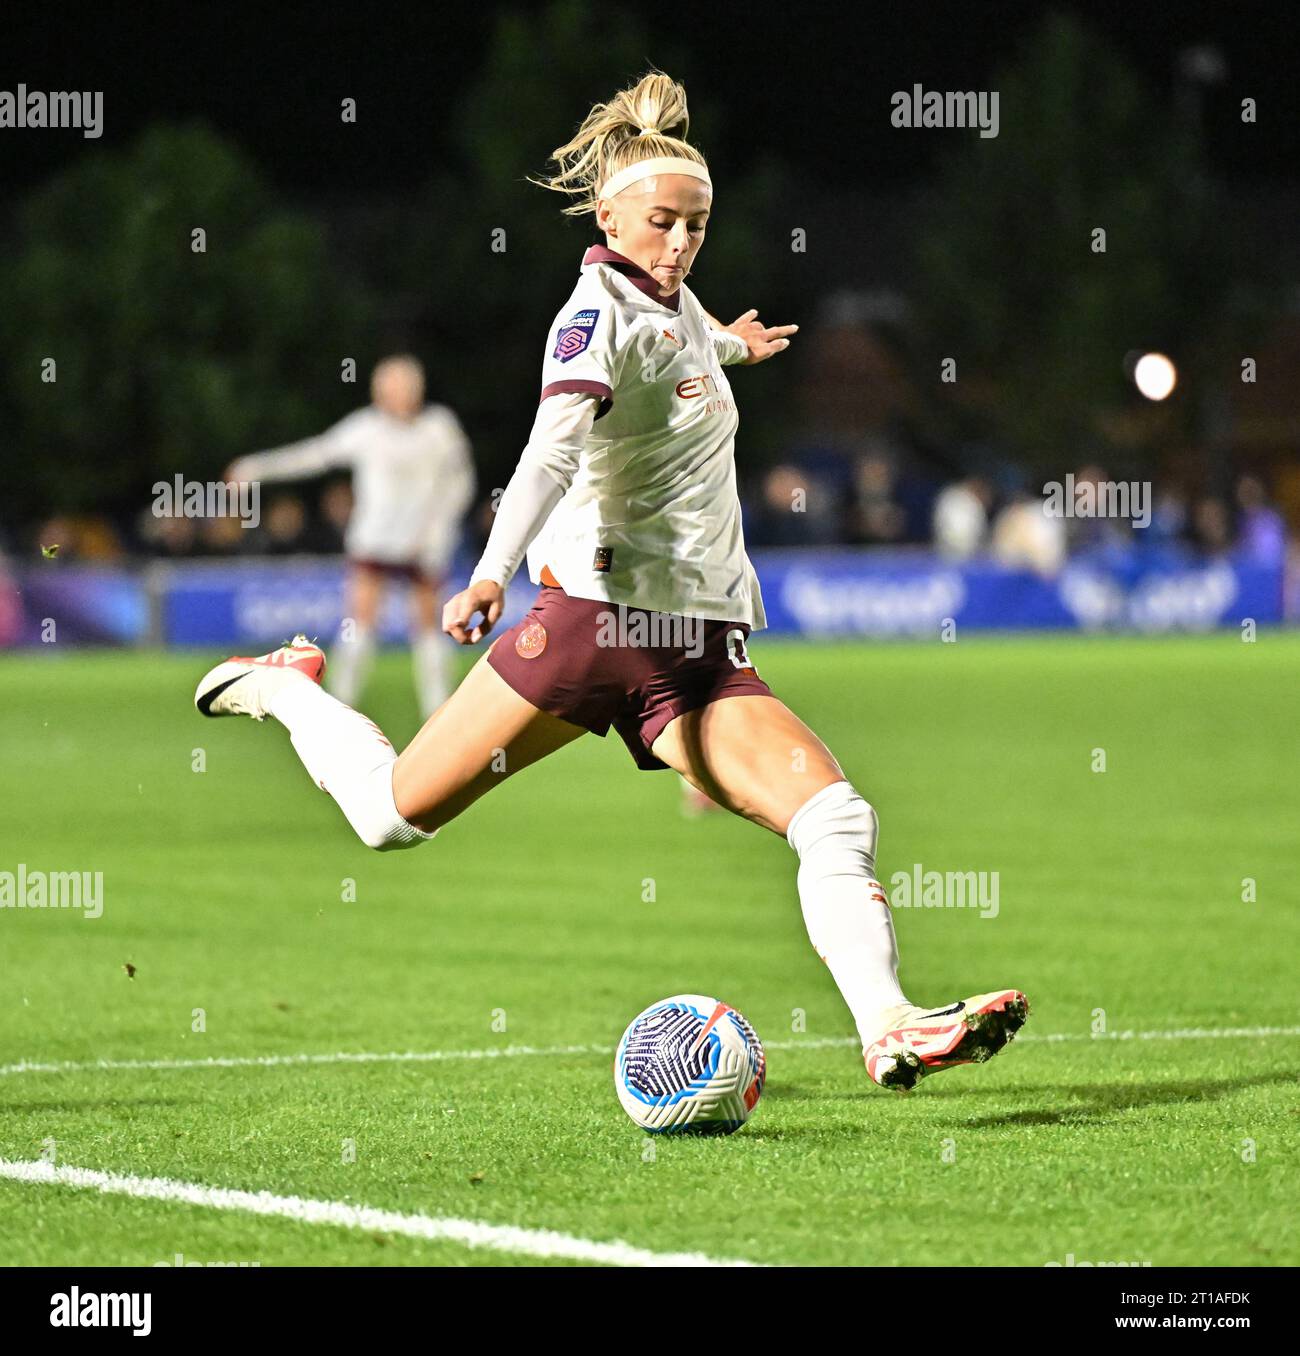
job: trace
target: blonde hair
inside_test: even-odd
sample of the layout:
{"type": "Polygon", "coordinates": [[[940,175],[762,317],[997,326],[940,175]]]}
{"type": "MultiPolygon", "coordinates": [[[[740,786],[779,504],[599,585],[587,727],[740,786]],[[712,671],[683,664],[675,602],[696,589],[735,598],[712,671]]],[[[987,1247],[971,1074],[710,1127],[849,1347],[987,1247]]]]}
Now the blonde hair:
{"type": "Polygon", "coordinates": [[[673,155],[707,165],[702,153],[683,139],[690,126],[685,89],[665,74],[654,69],[608,101],[594,106],[573,138],[552,152],[551,159],[561,167],[555,174],[540,179],[529,177],[528,182],[575,197],[562,214],[576,216],[596,212],[598,188],[614,173],[642,160],[673,155]],[[680,125],[682,137],[667,134],[680,125]]]}

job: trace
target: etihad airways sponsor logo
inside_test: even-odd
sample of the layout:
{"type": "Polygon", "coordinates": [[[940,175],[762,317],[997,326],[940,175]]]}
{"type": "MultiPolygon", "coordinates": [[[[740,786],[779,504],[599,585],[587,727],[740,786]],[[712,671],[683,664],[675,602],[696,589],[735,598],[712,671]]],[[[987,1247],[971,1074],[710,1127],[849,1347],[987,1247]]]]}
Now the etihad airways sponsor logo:
{"type": "Polygon", "coordinates": [[[720,392],[715,377],[709,374],[701,374],[683,378],[675,384],[674,391],[675,395],[684,400],[694,400],[706,397],[711,397],[702,408],[706,414],[725,412],[735,412],[736,407],[733,398],[720,392]]]}

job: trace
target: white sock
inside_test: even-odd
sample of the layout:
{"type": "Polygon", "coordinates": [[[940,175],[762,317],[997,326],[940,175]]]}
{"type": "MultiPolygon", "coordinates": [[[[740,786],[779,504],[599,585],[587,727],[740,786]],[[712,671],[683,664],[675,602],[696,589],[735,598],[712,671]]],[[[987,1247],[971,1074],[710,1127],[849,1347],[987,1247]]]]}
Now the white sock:
{"type": "Polygon", "coordinates": [[[418,829],[399,814],[392,789],[392,774],[397,755],[392,745],[373,722],[320,689],[316,683],[306,679],[300,682],[286,682],[270,702],[270,713],[290,730],[292,745],[315,782],[332,796],[364,844],[381,851],[416,846],[436,835],[418,829]]]}
{"type": "Polygon", "coordinates": [[[372,628],[355,623],[352,637],[346,640],[341,633],[331,651],[328,671],[329,689],[344,705],[351,706],[358,700],[371,668],[375,647],[375,636],[372,628]]]}
{"type": "Polygon", "coordinates": [[[418,631],[412,637],[412,658],[416,688],[423,716],[427,717],[440,707],[448,695],[446,668],[447,643],[440,632],[431,629],[418,631]]]}
{"type": "Polygon", "coordinates": [[[898,950],[890,911],[883,888],[875,879],[874,857],[878,828],[876,812],[846,780],[822,788],[797,811],[788,826],[787,839],[799,856],[798,887],[806,926],[813,945],[828,966],[854,1018],[864,1046],[879,1036],[878,1017],[884,1009],[908,1002],[897,981],[898,950]]]}

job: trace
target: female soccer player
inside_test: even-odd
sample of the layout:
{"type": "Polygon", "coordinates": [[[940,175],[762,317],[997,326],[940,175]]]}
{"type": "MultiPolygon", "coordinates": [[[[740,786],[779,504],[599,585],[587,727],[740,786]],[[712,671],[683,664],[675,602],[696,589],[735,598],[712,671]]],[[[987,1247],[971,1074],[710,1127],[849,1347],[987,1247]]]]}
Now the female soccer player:
{"type": "Polygon", "coordinates": [[[351,705],[361,693],[373,653],[386,582],[392,578],[408,580],[413,670],[423,716],[431,715],[447,697],[445,640],[440,632],[437,603],[461,519],[473,500],[476,484],[468,440],[454,412],[447,405],[424,405],[425,378],[422,365],[410,355],[395,355],[378,362],[371,377],[372,404],[349,415],[322,434],[282,448],[241,457],[228,468],[227,479],[270,481],[301,479],[345,467],[353,472],[354,506],[344,539],[348,560],[347,613],[331,675],[331,689],[339,699],[351,705]]]}
{"type": "Polygon", "coordinates": [[[785,350],[797,325],[764,326],[751,309],[725,328],[713,322],[684,282],[701,249],[712,207],[712,182],[702,154],[688,143],[685,92],[664,74],[654,73],[591,112],[574,138],[553,153],[560,170],[542,185],[575,197],[566,214],[593,212],[606,243],[587,249],[573,294],[557,314],[547,340],[539,407],[530,440],[503,495],[485,551],[468,585],[444,607],[443,628],[462,644],[478,643],[500,618],[505,587],[528,551],[531,578],[542,586],[531,613],[499,638],[399,757],[372,722],[320,691],[324,654],[301,637],[266,657],[226,660],[201,680],[195,702],[206,715],[271,715],[289,729],[295,751],[366,843],[380,850],[421,844],[497,783],[589,732],[618,731],[641,769],[672,768],[722,806],[786,838],[799,857],[797,883],[807,929],[855,1018],[869,1074],[880,1085],[907,1090],[926,1072],[987,1058],[1001,1049],[1026,1019],[1027,1001],[1016,989],[985,993],[932,1011],[910,1004],[898,984],[896,939],[884,889],[873,876],[878,818],[816,735],[767,688],[748,655],[747,638],[765,623],[758,581],[744,551],[734,465],[735,404],[722,365],[761,362],[785,350]]]}

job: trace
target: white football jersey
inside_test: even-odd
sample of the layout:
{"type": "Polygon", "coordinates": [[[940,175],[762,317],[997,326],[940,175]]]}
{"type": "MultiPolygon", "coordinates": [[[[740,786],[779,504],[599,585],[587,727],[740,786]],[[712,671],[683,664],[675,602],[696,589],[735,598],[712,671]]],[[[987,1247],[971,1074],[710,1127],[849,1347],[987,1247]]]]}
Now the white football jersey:
{"type": "Polygon", "coordinates": [[[296,479],[344,468],[352,470],[354,506],[344,538],[347,556],[395,564],[418,564],[431,573],[443,573],[455,548],[461,519],[472,502],[476,486],[469,442],[455,413],[447,406],[428,405],[410,422],[395,417],[372,405],[351,413],[323,434],[283,448],[242,458],[236,465],[241,478],[267,481],[296,479]]]}
{"type": "Polygon", "coordinates": [[[734,464],[734,439],[739,415],[722,364],[744,360],[749,348],[741,338],[715,329],[684,282],[671,297],[659,299],[656,279],[623,256],[597,244],[586,251],[577,285],[551,327],[544,356],[541,399],[560,393],[587,393],[601,400],[571,483],[527,551],[530,578],[540,584],[543,565],[574,596],[708,619],[744,621],[756,630],[766,625],[759,584],[745,552],[734,464]]]}

